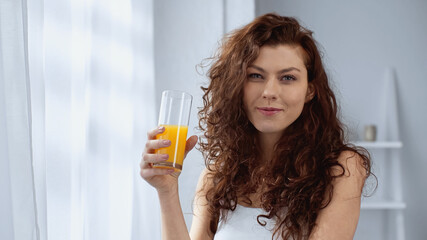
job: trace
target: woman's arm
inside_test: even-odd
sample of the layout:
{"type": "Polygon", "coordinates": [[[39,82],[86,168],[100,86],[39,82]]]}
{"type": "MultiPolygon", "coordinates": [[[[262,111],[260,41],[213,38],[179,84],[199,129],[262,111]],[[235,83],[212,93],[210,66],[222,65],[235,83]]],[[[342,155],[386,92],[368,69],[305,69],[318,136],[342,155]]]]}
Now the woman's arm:
{"type": "MultiPolygon", "coordinates": [[[[362,191],[366,177],[366,171],[363,165],[363,159],[356,153],[350,151],[346,151],[341,153],[338,159],[339,163],[344,167],[345,171],[344,175],[334,179],[332,183],[333,187],[333,195],[331,201],[328,206],[320,211],[316,221],[316,225],[313,230],[310,236],[309,240],[352,240],[356,230],[360,213],[361,197],[362,191]]],[[[340,167],[336,167],[333,172],[338,175],[343,171],[340,167]]]]}
{"type": "Polygon", "coordinates": [[[193,211],[194,212],[192,222],[191,230],[189,236],[186,226],[182,210],[179,199],[178,187],[174,188],[167,192],[158,192],[160,202],[162,218],[162,239],[175,239],[173,240],[181,239],[204,240],[210,240],[214,238],[209,229],[210,216],[206,199],[205,194],[210,185],[209,186],[207,175],[208,171],[206,168],[200,175],[198,183],[194,202],[193,211]]]}
{"type": "MultiPolygon", "coordinates": [[[[178,179],[175,177],[170,175],[174,170],[161,169],[153,168],[151,164],[166,161],[162,154],[156,154],[155,150],[160,148],[170,146],[171,141],[157,140],[156,135],[161,133],[166,129],[162,128],[158,128],[150,131],[147,135],[148,137],[145,149],[142,155],[140,174],[142,178],[156,189],[158,194],[161,209],[162,223],[162,240],[189,240],[190,238],[184,219],[179,199],[178,188],[178,179]]],[[[197,142],[197,136],[191,136],[186,143],[185,156],[194,147],[197,142]]]]}
{"type": "Polygon", "coordinates": [[[180,202],[179,198],[178,185],[165,192],[158,191],[158,195],[161,209],[162,229],[162,240],[189,240],[190,238],[187,229],[180,202]]]}

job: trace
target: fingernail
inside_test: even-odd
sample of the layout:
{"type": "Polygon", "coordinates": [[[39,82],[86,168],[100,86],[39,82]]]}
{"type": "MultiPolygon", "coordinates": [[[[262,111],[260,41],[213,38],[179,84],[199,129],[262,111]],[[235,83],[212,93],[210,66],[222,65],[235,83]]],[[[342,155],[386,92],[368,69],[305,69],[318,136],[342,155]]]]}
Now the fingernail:
{"type": "Polygon", "coordinates": [[[165,145],[168,145],[172,142],[169,140],[164,140],[161,142],[165,145]]]}
{"type": "Polygon", "coordinates": [[[167,154],[165,154],[160,157],[164,160],[167,160],[169,157],[169,155],[167,154]]]}
{"type": "Polygon", "coordinates": [[[164,126],[161,126],[159,127],[158,128],[159,131],[164,131],[165,127],[164,129],[164,126]]]}

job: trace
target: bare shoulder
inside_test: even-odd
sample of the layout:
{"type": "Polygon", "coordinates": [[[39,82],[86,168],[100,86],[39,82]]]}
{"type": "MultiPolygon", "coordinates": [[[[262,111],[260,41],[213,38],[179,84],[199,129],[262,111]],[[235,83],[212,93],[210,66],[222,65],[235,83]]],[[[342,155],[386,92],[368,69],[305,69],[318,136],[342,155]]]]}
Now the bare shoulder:
{"type": "Polygon", "coordinates": [[[342,167],[338,166],[334,166],[332,169],[332,173],[335,177],[331,182],[333,193],[330,200],[327,193],[326,196],[330,201],[328,205],[319,211],[316,221],[316,225],[313,230],[309,238],[310,240],[325,239],[353,239],[356,229],[360,212],[361,197],[363,188],[367,174],[364,164],[364,158],[357,153],[352,151],[343,151],[339,156],[337,160],[342,167]]]}
{"type": "Polygon", "coordinates": [[[334,187],[334,195],[339,198],[343,198],[346,199],[354,197],[361,197],[363,187],[367,176],[367,171],[365,167],[365,161],[358,153],[351,151],[343,151],[339,156],[337,160],[341,164],[342,168],[339,166],[334,166],[332,174],[337,177],[331,182],[334,187]]]}
{"type": "Polygon", "coordinates": [[[199,195],[205,195],[207,190],[213,185],[212,182],[212,180],[210,176],[213,172],[214,170],[213,168],[212,171],[207,168],[204,168],[201,173],[198,180],[196,196],[199,195]]]}
{"type": "Polygon", "coordinates": [[[342,165],[343,169],[337,166],[334,169],[333,173],[337,175],[339,175],[344,172],[343,177],[357,178],[364,179],[367,177],[367,171],[365,167],[365,160],[356,152],[347,150],[342,152],[341,153],[338,158],[337,161],[342,165]]]}

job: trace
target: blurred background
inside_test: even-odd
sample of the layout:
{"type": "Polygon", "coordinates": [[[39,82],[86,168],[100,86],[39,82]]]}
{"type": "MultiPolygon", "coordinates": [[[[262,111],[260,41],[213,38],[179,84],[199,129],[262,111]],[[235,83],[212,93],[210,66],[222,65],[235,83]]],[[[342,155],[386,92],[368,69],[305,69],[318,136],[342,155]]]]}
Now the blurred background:
{"type": "MultiPolygon", "coordinates": [[[[349,128],[348,140],[368,148],[373,156],[373,169],[378,178],[377,190],[372,179],[368,183],[355,239],[427,239],[427,230],[422,224],[427,215],[425,177],[427,158],[422,150],[426,141],[427,95],[422,93],[427,87],[427,2],[422,0],[384,0],[374,1],[302,0],[298,1],[250,0],[181,1],[163,0],[33,0],[0,0],[0,239],[160,239],[160,216],[156,192],[139,178],[139,163],[148,130],[156,126],[161,93],[165,89],[183,90],[194,96],[188,134],[199,134],[197,112],[202,103],[200,86],[207,86],[206,69],[197,66],[214,54],[224,34],[249,22],[255,17],[270,12],[296,17],[305,27],[312,30],[322,52],[325,66],[339,101],[341,117],[349,128]],[[366,125],[376,125],[376,141],[365,142],[364,133],[366,125]]],[[[181,201],[188,228],[191,224],[192,213],[191,206],[198,177],[205,164],[200,152],[194,150],[187,157],[179,180],[181,201]]]]}

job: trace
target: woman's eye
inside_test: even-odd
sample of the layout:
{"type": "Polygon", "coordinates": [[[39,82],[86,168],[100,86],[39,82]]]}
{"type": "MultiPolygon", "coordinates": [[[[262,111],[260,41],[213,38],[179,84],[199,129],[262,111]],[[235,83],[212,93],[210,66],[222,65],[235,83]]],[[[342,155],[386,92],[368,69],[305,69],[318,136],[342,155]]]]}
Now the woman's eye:
{"type": "Polygon", "coordinates": [[[255,73],[251,73],[253,74],[249,74],[248,77],[249,79],[253,79],[257,80],[262,79],[262,75],[255,73]]]}
{"type": "Polygon", "coordinates": [[[287,81],[292,81],[296,80],[296,77],[292,75],[286,75],[282,77],[282,80],[287,81]]]}

